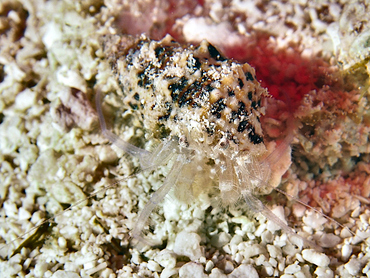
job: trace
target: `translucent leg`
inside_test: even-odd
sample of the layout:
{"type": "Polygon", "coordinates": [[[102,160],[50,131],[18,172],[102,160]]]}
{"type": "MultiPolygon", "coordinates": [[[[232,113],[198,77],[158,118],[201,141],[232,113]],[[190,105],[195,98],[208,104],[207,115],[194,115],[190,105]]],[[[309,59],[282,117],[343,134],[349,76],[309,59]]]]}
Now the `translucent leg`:
{"type": "Polygon", "coordinates": [[[169,191],[176,183],[187,160],[184,155],[178,155],[178,156],[168,175],[165,180],[163,185],[155,192],[145,207],[140,214],[136,224],[132,232],[132,236],[140,241],[145,243],[149,245],[155,245],[159,243],[146,239],[142,236],[142,232],[148,219],[150,215],[154,209],[163,199],[169,191]]]}
{"type": "Polygon", "coordinates": [[[137,147],[121,139],[115,134],[108,130],[102,111],[102,105],[101,107],[102,99],[101,92],[97,89],[96,98],[96,107],[103,135],[119,148],[131,155],[139,158],[142,169],[143,170],[153,169],[161,165],[165,164],[170,160],[174,153],[177,149],[177,142],[170,140],[165,141],[156,148],[153,153],[137,147]]]}
{"type": "Polygon", "coordinates": [[[143,149],[137,147],[129,143],[124,141],[107,129],[106,123],[104,117],[101,104],[102,102],[101,92],[97,89],[96,98],[96,107],[99,119],[99,120],[103,135],[108,139],[114,144],[126,152],[136,157],[140,158],[140,160],[142,160],[147,157],[151,155],[151,153],[143,149]]]}
{"type": "Polygon", "coordinates": [[[219,177],[219,188],[223,204],[228,205],[235,204],[240,197],[239,187],[238,189],[239,182],[236,177],[235,168],[231,160],[231,159],[226,158],[220,174],[219,177]]]}
{"type": "MultiPolygon", "coordinates": [[[[106,123],[102,111],[101,103],[102,103],[101,95],[100,91],[97,91],[96,98],[96,107],[103,135],[107,138],[114,144],[129,154],[139,158],[143,170],[153,169],[165,164],[172,158],[178,149],[178,143],[173,140],[166,140],[159,145],[154,151],[153,153],[137,147],[121,139],[116,135],[107,129],[106,123]]],[[[187,160],[185,155],[178,155],[176,160],[171,170],[164,183],[153,195],[148,203],[140,214],[136,224],[132,232],[132,236],[140,241],[150,245],[154,245],[157,243],[142,237],[142,232],[150,215],[154,209],[163,199],[178,179],[182,169],[187,160]]]]}
{"type": "Polygon", "coordinates": [[[167,164],[170,159],[175,155],[178,150],[178,142],[177,142],[173,140],[166,140],[159,144],[153,152],[147,152],[150,153],[146,156],[143,156],[141,162],[140,160],[141,164],[143,170],[151,170],[157,168],[158,166],[167,164]]]}

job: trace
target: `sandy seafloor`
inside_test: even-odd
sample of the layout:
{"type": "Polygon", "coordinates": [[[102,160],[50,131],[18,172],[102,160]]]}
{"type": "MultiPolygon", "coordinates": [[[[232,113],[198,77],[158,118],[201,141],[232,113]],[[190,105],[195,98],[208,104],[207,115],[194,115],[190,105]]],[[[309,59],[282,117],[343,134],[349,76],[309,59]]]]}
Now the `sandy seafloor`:
{"type": "MultiPolygon", "coordinates": [[[[89,0],[84,1],[0,0],[0,277],[286,277],[370,277],[370,180],[369,107],[370,3],[363,1],[189,1],[141,1],[89,0]],[[171,31],[182,42],[199,42],[204,37],[225,52],[253,39],[256,33],[269,34],[270,44],[277,49],[290,51],[309,60],[322,59],[332,66],[335,82],[323,84],[306,95],[292,113],[299,123],[292,145],[292,165],[283,178],[280,188],[328,215],[350,229],[353,233],[277,193],[262,198],[267,206],[286,219],[289,226],[302,236],[316,242],[323,250],[303,247],[300,241],[282,231],[262,215],[249,213],[243,202],[231,208],[222,208],[215,188],[202,192],[188,204],[181,202],[171,193],[151,216],[151,235],[164,243],[160,246],[131,245],[130,233],[139,214],[154,191],[161,185],[168,170],[167,166],[148,173],[142,172],[132,175],[139,167],[139,162],[108,142],[102,135],[95,109],[94,98],[97,87],[106,95],[104,109],[114,132],[135,145],[151,150],[158,142],[149,138],[138,118],[120,98],[122,92],[110,68],[101,45],[103,35],[118,33],[140,34],[144,32],[156,39],[171,31]],[[87,199],[92,193],[119,180],[118,184],[87,199]],[[58,216],[42,226],[36,226],[40,221],[54,215],[58,216]],[[67,212],[59,213],[80,200],[85,200],[67,212]],[[35,227],[31,233],[23,234],[35,227]]],[[[288,66],[270,59],[261,67],[287,73],[290,64],[296,74],[300,71],[292,61],[288,66]]],[[[273,127],[267,133],[272,138],[288,115],[279,112],[271,122],[273,127]]]]}

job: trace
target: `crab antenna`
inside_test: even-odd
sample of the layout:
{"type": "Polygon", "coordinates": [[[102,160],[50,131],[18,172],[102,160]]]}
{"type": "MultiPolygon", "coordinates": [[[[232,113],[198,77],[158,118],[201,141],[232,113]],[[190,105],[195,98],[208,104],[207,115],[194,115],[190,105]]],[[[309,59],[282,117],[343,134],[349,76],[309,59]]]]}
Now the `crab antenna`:
{"type": "Polygon", "coordinates": [[[257,198],[251,194],[247,192],[243,193],[244,200],[245,198],[247,204],[253,211],[262,213],[266,218],[279,225],[281,229],[282,229],[287,233],[292,235],[300,239],[309,246],[317,250],[321,250],[322,248],[309,240],[304,238],[296,233],[296,232],[285,223],[269,209],[257,198]]]}
{"type": "Polygon", "coordinates": [[[325,218],[331,221],[339,226],[344,229],[348,230],[353,236],[356,236],[361,237],[357,235],[351,230],[346,226],[340,223],[333,218],[323,213],[319,210],[301,201],[290,194],[278,188],[272,188],[276,191],[290,198],[296,202],[308,208],[321,215],[325,218]]]}

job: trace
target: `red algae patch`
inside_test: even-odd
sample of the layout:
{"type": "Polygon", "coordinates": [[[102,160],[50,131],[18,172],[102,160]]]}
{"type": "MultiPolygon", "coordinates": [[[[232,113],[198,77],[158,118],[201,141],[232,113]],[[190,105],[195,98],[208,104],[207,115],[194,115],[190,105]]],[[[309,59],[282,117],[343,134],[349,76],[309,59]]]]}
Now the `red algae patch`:
{"type": "Polygon", "coordinates": [[[257,35],[244,39],[243,44],[228,48],[225,51],[226,55],[240,61],[248,63],[255,68],[257,77],[260,81],[263,87],[267,88],[270,94],[275,98],[283,101],[289,103],[288,111],[293,112],[297,109],[305,95],[314,90],[319,90],[326,85],[331,85],[338,74],[331,75],[340,68],[331,66],[328,58],[320,57],[304,50],[297,44],[293,44],[286,47],[279,47],[278,42],[272,37],[265,35],[257,35]]]}

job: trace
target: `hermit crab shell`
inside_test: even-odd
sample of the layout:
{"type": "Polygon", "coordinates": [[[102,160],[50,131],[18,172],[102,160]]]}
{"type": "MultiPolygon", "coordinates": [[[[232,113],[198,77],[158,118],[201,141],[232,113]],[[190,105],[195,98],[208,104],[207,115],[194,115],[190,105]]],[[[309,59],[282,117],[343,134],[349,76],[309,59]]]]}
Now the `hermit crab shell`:
{"type": "Polygon", "coordinates": [[[106,51],[126,95],[125,100],[132,108],[140,111],[145,128],[150,131],[162,128],[167,131],[163,134],[178,138],[188,147],[195,149],[200,148],[211,158],[217,157],[220,151],[227,154],[247,152],[251,155],[261,155],[265,150],[262,128],[260,122],[260,118],[264,113],[263,100],[268,94],[266,90],[262,88],[256,78],[254,69],[248,64],[240,64],[232,60],[227,59],[212,45],[205,40],[198,46],[190,46],[184,47],[168,35],[160,41],[153,41],[142,35],[136,38],[125,36],[115,36],[106,41],[106,51]]]}

